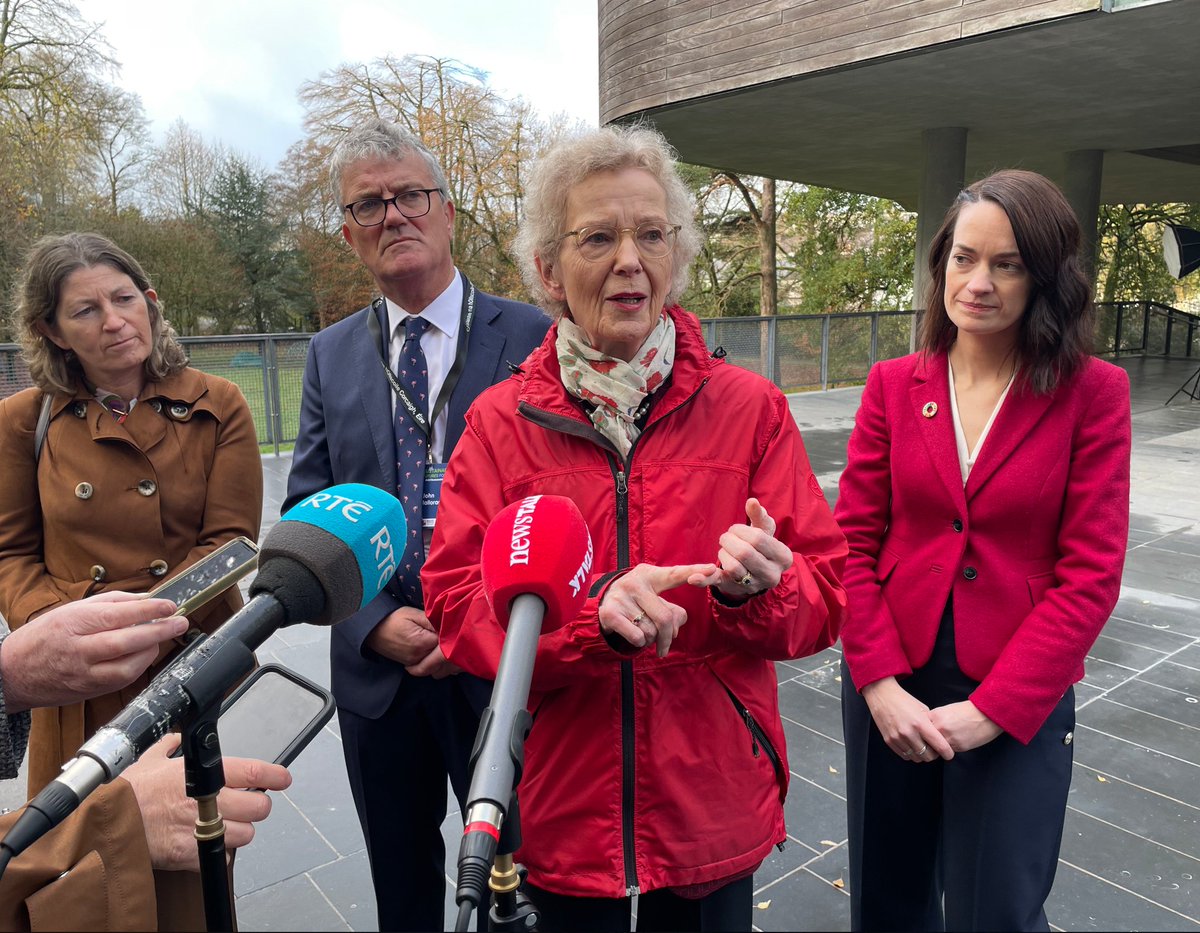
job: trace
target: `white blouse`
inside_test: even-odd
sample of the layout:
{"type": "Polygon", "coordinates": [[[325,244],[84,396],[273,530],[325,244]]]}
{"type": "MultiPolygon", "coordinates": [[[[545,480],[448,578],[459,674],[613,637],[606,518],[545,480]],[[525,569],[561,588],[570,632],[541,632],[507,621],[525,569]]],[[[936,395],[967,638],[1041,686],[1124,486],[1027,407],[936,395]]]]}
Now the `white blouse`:
{"type": "Polygon", "coordinates": [[[1015,379],[1016,368],[1000,396],[973,449],[968,451],[965,437],[962,426],[957,402],[953,369],[948,360],[951,410],[958,456],[963,485],[965,486],[972,468],[977,459],[994,421],[1004,402],[1015,379]]]}

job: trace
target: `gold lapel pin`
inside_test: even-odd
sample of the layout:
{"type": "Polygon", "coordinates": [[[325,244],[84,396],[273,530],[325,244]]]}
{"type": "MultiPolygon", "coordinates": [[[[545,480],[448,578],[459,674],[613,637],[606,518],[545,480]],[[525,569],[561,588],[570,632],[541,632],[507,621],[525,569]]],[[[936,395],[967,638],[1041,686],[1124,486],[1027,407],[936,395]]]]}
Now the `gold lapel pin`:
{"type": "Polygon", "coordinates": [[[938,410],[938,406],[936,402],[930,401],[925,404],[922,409],[922,413],[925,418],[933,418],[936,414],[938,410]]]}

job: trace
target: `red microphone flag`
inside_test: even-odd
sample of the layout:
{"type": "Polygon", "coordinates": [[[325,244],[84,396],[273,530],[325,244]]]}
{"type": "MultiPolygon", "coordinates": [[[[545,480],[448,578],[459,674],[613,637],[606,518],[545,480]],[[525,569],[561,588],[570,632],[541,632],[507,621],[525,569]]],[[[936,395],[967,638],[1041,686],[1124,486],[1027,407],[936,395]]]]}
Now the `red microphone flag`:
{"type": "Polygon", "coordinates": [[[587,586],[593,562],[593,549],[590,533],[578,508],[570,498],[552,495],[534,495],[512,503],[495,516],[486,530],[482,551],[482,577],[487,598],[500,625],[507,628],[512,602],[519,594],[537,595],[546,605],[541,631],[545,633],[560,627],[577,616],[587,598],[587,586]]]}

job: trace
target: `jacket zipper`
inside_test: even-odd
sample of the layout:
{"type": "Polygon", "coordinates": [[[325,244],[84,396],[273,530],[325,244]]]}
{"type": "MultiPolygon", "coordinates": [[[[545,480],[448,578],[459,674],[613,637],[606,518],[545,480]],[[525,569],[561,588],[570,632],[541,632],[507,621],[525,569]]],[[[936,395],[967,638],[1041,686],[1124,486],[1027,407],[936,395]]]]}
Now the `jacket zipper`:
{"type": "Polygon", "coordinates": [[[755,720],[752,714],[730,689],[722,683],[722,687],[726,692],[739,716],[743,721],[750,735],[752,753],[755,758],[760,757],[760,747],[765,752],[772,765],[781,794],[785,784],[782,760],[760,724],[755,720]]]}
{"type": "MultiPolygon", "coordinates": [[[[634,835],[633,816],[635,803],[634,700],[633,662],[623,659],[620,663],[622,739],[622,829],[624,869],[626,888],[625,894],[630,897],[640,894],[634,852],[634,835]]],[[[615,458],[610,456],[610,464],[614,472],[617,514],[617,567],[622,570],[629,566],[628,492],[627,477],[623,467],[615,458]]]]}

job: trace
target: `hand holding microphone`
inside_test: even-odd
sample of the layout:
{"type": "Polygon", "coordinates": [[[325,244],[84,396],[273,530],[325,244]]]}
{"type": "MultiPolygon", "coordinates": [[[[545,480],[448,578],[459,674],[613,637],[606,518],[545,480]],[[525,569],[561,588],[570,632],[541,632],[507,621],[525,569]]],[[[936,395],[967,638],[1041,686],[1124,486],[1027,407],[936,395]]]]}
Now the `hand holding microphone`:
{"type": "Polygon", "coordinates": [[[406,533],[403,509],[395,498],[375,487],[346,483],[310,496],[288,511],[265,538],[259,560],[260,570],[251,587],[251,601],[211,635],[195,641],[109,724],[101,728],[63,768],[63,773],[38,794],[0,844],[13,857],[72,812],[94,789],[122,772],[165,733],[191,715],[212,705],[253,665],[252,651],[278,628],[299,622],[329,625],[352,614],[374,598],[395,572],[398,547],[406,533]]]}

